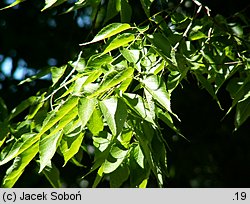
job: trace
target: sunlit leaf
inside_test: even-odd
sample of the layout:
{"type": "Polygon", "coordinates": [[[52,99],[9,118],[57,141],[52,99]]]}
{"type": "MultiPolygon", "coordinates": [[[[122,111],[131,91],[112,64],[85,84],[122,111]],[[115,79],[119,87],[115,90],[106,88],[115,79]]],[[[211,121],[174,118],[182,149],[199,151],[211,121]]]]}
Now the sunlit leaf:
{"type": "Polygon", "coordinates": [[[92,115],[89,120],[88,125],[87,123],[88,128],[94,136],[98,135],[100,131],[101,132],[104,128],[104,125],[101,111],[99,109],[95,108],[92,115]]]}
{"type": "Polygon", "coordinates": [[[85,127],[91,116],[95,108],[97,102],[95,98],[87,99],[89,98],[81,98],[79,99],[78,108],[78,114],[82,122],[82,127],[85,127]]]}
{"type": "Polygon", "coordinates": [[[2,187],[6,188],[10,188],[13,187],[13,186],[22,174],[26,167],[30,162],[36,155],[38,152],[39,147],[38,142],[31,147],[28,149],[27,149],[24,151],[14,159],[12,166],[6,171],[6,174],[3,180],[2,187]]]}
{"type": "Polygon", "coordinates": [[[0,11],[6,9],[13,7],[27,0],[16,0],[16,1],[9,5],[5,7],[0,9],[0,11]]]}
{"type": "Polygon", "coordinates": [[[96,35],[92,41],[85,43],[80,44],[81,46],[97,42],[105,39],[115,35],[122,32],[123,31],[131,28],[130,25],[125,23],[126,24],[120,23],[113,23],[105,27],[96,35]]]}
{"type": "Polygon", "coordinates": [[[118,135],[122,131],[127,115],[127,111],[126,104],[120,99],[118,99],[114,97],[107,99],[100,101],[100,107],[102,112],[113,135],[118,135]]]}
{"type": "Polygon", "coordinates": [[[119,47],[126,45],[130,42],[132,42],[135,38],[133,34],[128,33],[124,33],[124,34],[119,35],[114,39],[113,39],[103,52],[103,54],[105,54],[113,50],[118,48],[119,47]]]}
{"type": "Polygon", "coordinates": [[[63,136],[62,141],[61,139],[60,149],[63,155],[64,159],[64,167],[68,161],[78,152],[80,147],[81,147],[82,141],[84,137],[84,132],[80,132],[79,134],[73,137],[71,137],[63,136]]]}

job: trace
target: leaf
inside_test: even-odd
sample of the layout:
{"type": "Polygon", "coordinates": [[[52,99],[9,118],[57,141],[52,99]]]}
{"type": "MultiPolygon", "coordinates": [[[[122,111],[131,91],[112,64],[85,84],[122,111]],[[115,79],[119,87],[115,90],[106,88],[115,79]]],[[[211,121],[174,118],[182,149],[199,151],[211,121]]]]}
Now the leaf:
{"type": "Polygon", "coordinates": [[[30,148],[33,144],[37,142],[37,141],[38,140],[34,139],[36,134],[34,133],[25,133],[27,134],[23,134],[12,146],[11,144],[11,148],[6,150],[6,152],[4,152],[4,156],[5,155],[0,162],[0,166],[7,163],[8,162],[16,157],[27,149],[30,148]]]}
{"type": "Polygon", "coordinates": [[[236,130],[249,118],[250,114],[250,90],[244,97],[243,99],[238,102],[236,109],[235,126],[235,130],[236,130]]]}
{"type": "Polygon", "coordinates": [[[61,139],[62,135],[62,131],[57,131],[56,133],[52,132],[55,134],[44,135],[42,136],[39,142],[39,146],[40,168],[39,173],[48,165],[55,153],[61,139]]]}
{"type": "Polygon", "coordinates": [[[64,74],[67,67],[67,65],[60,67],[53,67],[51,68],[52,78],[52,82],[53,82],[52,86],[54,86],[64,74]]]}
{"type": "Polygon", "coordinates": [[[154,124],[154,122],[153,118],[150,113],[150,112],[146,107],[146,103],[144,99],[139,95],[130,93],[124,93],[122,99],[124,100],[131,110],[132,110],[139,116],[144,120],[145,120],[153,124],[154,124]]]}
{"type": "Polygon", "coordinates": [[[120,165],[117,169],[110,174],[110,187],[113,188],[119,188],[129,177],[129,169],[127,165],[120,165]]]}
{"type": "Polygon", "coordinates": [[[203,33],[204,32],[199,31],[195,32],[190,32],[189,37],[189,39],[192,41],[201,39],[206,38],[208,37],[203,33]]]}
{"type": "Polygon", "coordinates": [[[114,97],[100,101],[100,103],[99,104],[102,112],[113,135],[117,135],[120,134],[123,128],[127,115],[127,108],[125,103],[120,99],[118,99],[114,97]]]}
{"type": "Polygon", "coordinates": [[[42,173],[45,175],[45,176],[52,186],[54,188],[59,188],[61,187],[60,174],[60,173],[57,167],[51,162],[43,169],[42,173]]]}
{"type": "Polygon", "coordinates": [[[144,167],[144,156],[142,151],[140,147],[140,145],[138,145],[134,147],[133,152],[133,156],[135,160],[140,167],[144,169],[145,165],[144,167]]]}
{"type": "Polygon", "coordinates": [[[97,42],[105,39],[115,35],[122,32],[123,31],[124,31],[131,28],[129,24],[123,23],[112,23],[105,27],[96,35],[92,41],[85,43],[80,44],[80,46],[82,46],[97,42]]]}
{"type": "Polygon", "coordinates": [[[104,127],[103,119],[102,118],[102,114],[100,110],[96,108],[95,108],[92,115],[89,120],[88,124],[87,125],[88,128],[94,136],[96,136],[100,133],[99,132],[103,131],[104,127]]]}
{"type": "Polygon", "coordinates": [[[0,9],[0,11],[6,9],[13,7],[27,0],[16,0],[16,1],[9,5],[5,7],[0,9]]]}
{"type": "Polygon", "coordinates": [[[103,166],[103,172],[107,174],[112,172],[116,170],[121,164],[125,158],[128,152],[128,150],[124,150],[119,148],[118,146],[114,145],[111,148],[109,157],[106,159],[102,166],[103,166]]]}
{"type": "Polygon", "coordinates": [[[105,77],[103,82],[100,86],[95,92],[88,96],[88,98],[91,98],[96,96],[104,92],[117,85],[129,77],[133,75],[134,69],[129,67],[123,70],[118,72],[119,71],[114,70],[111,72],[107,73],[107,75],[105,77]]]}
{"type": "Polygon", "coordinates": [[[150,18],[150,7],[152,3],[154,0],[140,0],[140,1],[145,13],[146,13],[147,17],[150,18]]]}
{"type": "Polygon", "coordinates": [[[8,123],[7,121],[3,121],[5,122],[0,122],[0,149],[1,147],[4,143],[7,137],[9,132],[8,123]]]}
{"type": "MultiPolygon", "coordinates": [[[[147,90],[153,97],[153,99],[160,103],[168,112],[169,112],[173,114],[172,109],[171,111],[170,94],[167,92],[165,84],[161,78],[157,75],[150,75],[142,81],[142,82],[144,86],[147,90]]],[[[178,118],[176,115],[175,116],[178,118]]]]}
{"type": "Polygon", "coordinates": [[[67,1],[68,0],[45,0],[45,7],[40,11],[43,11],[49,8],[51,8],[59,5],[67,1]]]}
{"type": "Polygon", "coordinates": [[[62,166],[65,166],[70,159],[78,152],[80,147],[81,147],[82,141],[84,137],[84,132],[80,132],[79,134],[73,137],[71,137],[63,136],[61,141],[60,148],[61,151],[63,155],[64,159],[64,165],[62,166]]]}
{"type": "Polygon", "coordinates": [[[128,62],[136,64],[139,60],[140,58],[140,51],[138,50],[134,50],[123,48],[125,49],[120,49],[120,51],[121,53],[128,62]]]}
{"type": "Polygon", "coordinates": [[[111,19],[114,17],[120,12],[121,8],[121,1],[119,0],[109,0],[108,3],[106,15],[104,21],[103,25],[104,24],[105,24],[111,19]]]}
{"type": "Polygon", "coordinates": [[[113,39],[110,43],[105,49],[103,52],[103,54],[105,54],[115,49],[117,49],[117,48],[128,44],[129,42],[134,41],[135,38],[133,34],[129,33],[124,33],[117,36],[117,37],[113,39]]]}
{"type": "Polygon", "coordinates": [[[22,174],[25,168],[36,155],[38,152],[38,142],[31,147],[22,152],[21,154],[16,157],[12,165],[6,172],[6,174],[3,180],[2,187],[6,188],[10,188],[13,187],[13,186],[22,174]]]}
{"type": "Polygon", "coordinates": [[[78,108],[78,115],[82,122],[82,127],[85,127],[91,116],[95,108],[97,101],[95,98],[87,99],[89,98],[81,98],[79,99],[78,108]]]}
{"type": "Polygon", "coordinates": [[[23,101],[16,107],[11,111],[9,119],[10,120],[12,119],[21,113],[36,102],[37,101],[37,97],[33,96],[32,96],[27,99],[23,101]]]}
{"type": "Polygon", "coordinates": [[[106,54],[106,55],[101,54],[103,55],[97,54],[99,55],[92,55],[87,62],[86,69],[86,70],[90,69],[94,71],[98,69],[103,67],[104,65],[109,64],[113,61],[113,59],[110,55],[106,54]]]}
{"type": "Polygon", "coordinates": [[[130,22],[132,15],[132,9],[128,1],[129,0],[121,0],[121,8],[120,15],[122,24],[123,23],[130,22]]]}
{"type": "Polygon", "coordinates": [[[217,96],[215,93],[215,92],[212,85],[209,82],[198,70],[194,73],[197,79],[208,92],[216,101],[220,108],[222,109],[221,105],[217,96]]]}
{"type": "Polygon", "coordinates": [[[156,47],[157,51],[163,53],[166,57],[170,58],[170,54],[172,49],[172,47],[169,41],[165,36],[165,35],[159,32],[157,32],[151,35],[146,35],[147,39],[156,47]]]}

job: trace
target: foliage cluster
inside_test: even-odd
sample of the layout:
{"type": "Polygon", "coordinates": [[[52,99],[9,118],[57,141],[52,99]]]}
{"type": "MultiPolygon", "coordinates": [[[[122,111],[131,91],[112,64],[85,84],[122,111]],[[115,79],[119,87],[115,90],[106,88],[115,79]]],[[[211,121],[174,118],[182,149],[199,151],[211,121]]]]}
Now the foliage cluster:
{"type": "MultiPolygon", "coordinates": [[[[108,0],[105,16],[98,16],[98,12],[104,6],[102,0],[79,0],[72,4],[64,13],[84,8],[89,6],[96,10],[93,21],[103,25],[91,41],[81,43],[82,49],[77,58],[60,67],[51,67],[52,84],[47,90],[41,90],[35,95],[28,98],[10,112],[6,108],[4,101],[0,99],[0,145],[1,149],[0,160],[0,165],[4,165],[12,161],[12,165],[8,169],[2,183],[2,187],[12,187],[22,174],[29,163],[34,161],[39,168],[39,173],[44,174],[53,187],[60,187],[60,168],[53,163],[53,157],[57,154],[64,158],[64,165],[70,162],[80,167],[90,169],[86,175],[96,174],[92,187],[97,187],[104,178],[108,178],[111,187],[120,187],[126,185],[133,187],[146,187],[149,179],[154,177],[159,187],[163,186],[168,177],[167,160],[168,145],[166,141],[168,135],[165,126],[171,129],[181,136],[186,139],[177,128],[180,118],[171,110],[171,96],[177,87],[190,76],[194,78],[200,87],[205,89],[223,110],[217,95],[222,88],[228,91],[232,99],[232,105],[226,112],[225,117],[232,109],[236,108],[235,123],[235,131],[250,117],[250,58],[249,54],[250,44],[249,27],[249,20],[239,13],[229,20],[220,15],[212,17],[209,8],[197,1],[193,0],[194,12],[191,16],[180,9],[184,1],[173,7],[164,6],[164,1],[157,1],[160,11],[152,14],[150,9],[155,0],[139,0],[147,18],[145,22],[137,25],[130,22],[133,14],[129,0],[108,0]],[[91,167],[85,165],[85,157],[89,157],[93,162],[91,167]],[[109,22],[115,17],[119,19],[115,22],[109,22]]],[[[42,11],[65,4],[66,0],[46,0],[42,11]]],[[[48,69],[36,75],[21,82],[26,83],[39,78],[48,73],[48,69]]],[[[18,0],[8,7],[18,5],[23,0],[18,0]]]]}

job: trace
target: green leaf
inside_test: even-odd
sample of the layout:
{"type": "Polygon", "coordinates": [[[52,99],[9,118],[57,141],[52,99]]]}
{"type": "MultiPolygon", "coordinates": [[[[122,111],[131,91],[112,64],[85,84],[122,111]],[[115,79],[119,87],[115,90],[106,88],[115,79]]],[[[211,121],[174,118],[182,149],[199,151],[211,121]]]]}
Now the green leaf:
{"type": "Polygon", "coordinates": [[[91,116],[95,108],[97,101],[95,98],[87,99],[89,98],[81,98],[79,99],[78,108],[78,115],[82,122],[82,127],[85,127],[91,116]]]}
{"type": "Polygon", "coordinates": [[[127,115],[127,108],[125,103],[120,99],[118,99],[114,97],[100,101],[100,103],[99,104],[102,112],[113,135],[117,135],[120,134],[123,128],[127,115]]]}
{"type": "Polygon", "coordinates": [[[85,43],[80,44],[80,46],[82,46],[97,42],[105,39],[115,35],[122,32],[123,31],[124,31],[131,28],[129,24],[123,23],[113,23],[105,27],[96,35],[92,41],[85,43]]]}
{"type": "Polygon", "coordinates": [[[160,104],[169,112],[173,114],[171,108],[170,98],[170,94],[167,92],[165,84],[161,77],[160,77],[157,75],[150,75],[142,81],[142,82],[144,86],[147,90],[153,97],[153,99],[157,101],[160,104]]]}
{"type": "Polygon", "coordinates": [[[140,0],[142,6],[144,10],[144,11],[149,19],[150,16],[150,7],[152,3],[154,0],[140,0]]]}
{"type": "Polygon", "coordinates": [[[12,165],[6,172],[6,174],[3,180],[2,187],[6,188],[10,188],[13,187],[13,186],[22,174],[25,169],[25,168],[36,155],[38,152],[38,142],[31,147],[22,152],[21,154],[16,157],[12,165]]]}
{"type": "Polygon", "coordinates": [[[134,69],[132,68],[127,68],[123,70],[118,72],[119,71],[114,70],[108,73],[105,76],[103,80],[103,84],[102,82],[100,86],[95,92],[88,96],[88,98],[91,98],[96,96],[104,92],[117,85],[129,77],[133,75],[134,69]]]}
{"type": "Polygon", "coordinates": [[[144,167],[144,156],[139,144],[135,146],[133,150],[133,156],[135,160],[140,167],[144,169],[145,165],[144,167]]]}
{"type": "Polygon", "coordinates": [[[52,86],[54,86],[64,74],[67,67],[67,65],[60,67],[53,67],[51,68],[52,78],[52,82],[53,82],[52,86]]]}
{"type": "Polygon", "coordinates": [[[16,157],[24,151],[29,148],[35,143],[38,141],[35,138],[36,133],[25,133],[27,134],[23,134],[12,146],[11,144],[11,148],[6,150],[6,152],[4,152],[4,156],[5,155],[0,162],[0,166],[7,163],[8,162],[16,157]]]}
{"type": "Polygon", "coordinates": [[[122,24],[123,23],[130,22],[132,15],[132,9],[128,1],[129,0],[121,0],[121,8],[120,15],[122,24]]]}
{"type": "Polygon", "coordinates": [[[114,144],[111,148],[109,157],[106,159],[102,166],[103,166],[103,172],[107,174],[112,172],[116,170],[121,164],[125,158],[128,152],[128,150],[124,150],[115,145],[114,144]]]}
{"type": "Polygon", "coordinates": [[[113,188],[119,188],[129,177],[129,169],[127,165],[120,165],[117,169],[110,174],[110,187],[113,188]]]}
{"type": "Polygon", "coordinates": [[[104,65],[109,64],[113,61],[113,59],[110,55],[106,54],[106,55],[101,54],[103,55],[97,54],[99,55],[92,55],[87,62],[86,69],[86,70],[90,69],[91,70],[96,70],[103,67],[104,65]]]}
{"type": "Polygon", "coordinates": [[[16,1],[9,5],[5,7],[0,9],[0,11],[6,9],[13,7],[27,0],[16,0],[16,1]]]}
{"type": "Polygon", "coordinates": [[[4,143],[7,137],[9,132],[8,123],[7,121],[3,122],[0,122],[0,149],[1,147],[4,143]]]}
{"type": "Polygon", "coordinates": [[[247,120],[250,115],[250,90],[244,97],[243,99],[238,102],[236,110],[235,124],[235,128],[236,130],[247,120]]]}
{"type": "Polygon", "coordinates": [[[138,50],[134,50],[123,48],[125,49],[120,49],[120,51],[121,53],[128,62],[136,64],[139,60],[140,58],[140,51],[138,50]]]}
{"type": "Polygon", "coordinates": [[[45,175],[45,176],[52,186],[54,188],[59,188],[61,187],[60,174],[60,173],[57,167],[51,162],[43,169],[42,173],[45,175]]]}
{"type": "Polygon", "coordinates": [[[197,79],[208,92],[216,101],[220,108],[222,109],[221,105],[220,104],[219,100],[216,94],[215,95],[215,91],[213,87],[205,77],[204,77],[198,70],[194,73],[197,79]]]}
{"type": "Polygon", "coordinates": [[[192,41],[201,39],[206,38],[208,37],[203,33],[204,32],[199,31],[195,32],[190,32],[189,37],[189,39],[192,41]]]}
{"type": "Polygon", "coordinates": [[[55,153],[61,139],[62,135],[62,131],[58,131],[55,133],[53,132],[54,134],[45,135],[42,136],[39,142],[39,150],[40,164],[40,168],[39,172],[40,172],[48,165],[55,153]]]}
{"type": "Polygon", "coordinates": [[[51,8],[59,5],[67,1],[68,0],[45,0],[45,7],[40,11],[43,11],[49,8],[51,8]]]}
{"type": "Polygon", "coordinates": [[[165,36],[165,35],[159,32],[157,32],[151,35],[148,35],[146,36],[149,41],[154,45],[158,52],[159,52],[163,53],[166,57],[170,58],[170,54],[172,49],[172,47],[169,41],[165,36]]]}
{"type": "Polygon", "coordinates": [[[111,19],[114,17],[120,12],[121,8],[121,0],[109,0],[108,3],[106,15],[104,21],[103,25],[104,24],[105,24],[111,19]]]}
{"type": "Polygon", "coordinates": [[[131,110],[132,110],[139,116],[144,120],[145,120],[153,124],[154,124],[154,121],[151,115],[149,110],[146,107],[146,103],[144,99],[139,95],[130,93],[124,93],[122,99],[124,100],[131,110]]]}
{"type": "Polygon", "coordinates": [[[63,155],[64,159],[64,167],[70,159],[78,152],[80,147],[81,147],[82,141],[84,137],[84,133],[82,132],[79,133],[79,134],[73,137],[71,137],[63,136],[61,141],[60,148],[61,151],[63,155]]]}
{"type": "Polygon", "coordinates": [[[103,118],[102,120],[102,115],[101,111],[97,108],[95,108],[92,115],[89,120],[88,124],[87,125],[88,128],[94,136],[98,135],[99,133],[99,132],[103,131],[104,127],[103,118]]]}
{"type": "Polygon", "coordinates": [[[13,119],[15,117],[21,113],[36,102],[37,101],[37,97],[33,96],[32,96],[27,99],[21,102],[17,107],[12,110],[10,115],[9,120],[13,119]]]}
{"type": "Polygon", "coordinates": [[[119,47],[127,45],[128,43],[133,41],[135,38],[133,34],[129,33],[124,33],[117,36],[117,37],[113,39],[110,43],[105,49],[103,52],[103,54],[105,54],[113,50],[118,48],[119,47]]]}

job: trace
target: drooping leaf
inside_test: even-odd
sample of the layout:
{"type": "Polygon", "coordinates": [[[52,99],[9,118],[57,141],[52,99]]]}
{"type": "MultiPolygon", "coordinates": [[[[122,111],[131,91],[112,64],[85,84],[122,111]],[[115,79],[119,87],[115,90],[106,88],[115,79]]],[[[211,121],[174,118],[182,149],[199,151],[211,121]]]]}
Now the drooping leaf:
{"type": "Polygon", "coordinates": [[[250,115],[250,90],[244,97],[243,99],[238,102],[236,109],[235,126],[236,131],[249,117],[250,115]]]}
{"type": "Polygon", "coordinates": [[[154,124],[154,122],[153,118],[150,113],[150,112],[146,107],[146,102],[140,95],[136,94],[128,93],[124,93],[122,99],[124,100],[131,110],[132,110],[140,117],[144,120],[145,120],[153,124],[154,124]]]}
{"type": "Polygon", "coordinates": [[[16,1],[9,5],[5,7],[0,9],[0,11],[6,9],[13,7],[27,0],[16,0],[16,1]]]}
{"type": "Polygon", "coordinates": [[[99,132],[103,131],[104,127],[104,125],[102,115],[100,110],[96,108],[95,108],[92,115],[89,120],[88,125],[87,123],[88,128],[94,136],[98,135],[99,133],[99,132]]]}
{"type": "Polygon", "coordinates": [[[120,134],[123,128],[127,115],[127,108],[125,103],[120,99],[113,97],[112,98],[106,99],[102,101],[100,101],[100,107],[102,112],[113,135],[117,135],[120,134]]]}
{"type": "Polygon", "coordinates": [[[19,139],[15,141],[13,145],[9,146],[11,147],[7,149],[6,150],[4,153],[4,157],[0,158],[2,159],[0,162],[0,166],[7,163],[8,162],[16,157],[24,151],[29,148],[35,143],[37,142],[37,138],[36,140],[35,135],[37,134],[33,133],[25,133],[27,134],[23,134],[19,139]]]}
{"type": "Polygon", "coordinates": [[[82,127],[85,127],[91,116],[95,108],[97,102],[95,98],[87,99],[89,98],[81,98],[79,99],[78,108],[78,113],[80,120],[81,118],[82,123],[82,127]]]}
{"type": "Polygon", "coordinates": [[[42,173],[45,175],[45,176],[52,186],[54,188],[59,188],[61,187],[60,174],[60,173],[57,167],[51,162],[43,169],[42,173]]]}
{"type": "Polygon", "coordinates": [[[31,147],[22,152],[22,153],[15,158],[12,165],[6,172],[6,174],[3,180],[2,187],[6,188],[10,188],[13,187],[16,182],[22,174],[26,167],[30,162],[36,155],[38,152],[39,147],[38,142],[31,147]]]}
{"type": "Polygon", "coordinates": [[[3,121],[5,122],[0,122],[0,149],[1,147],[4,143],[7,137],[9,132],[8,123],[7,121],[3,121]]]}
{"type": "Polygon", "coordinates": [[[119,71],[114,70],[106,75],[103,82],[97,90],[89,96],[87,97],[90,98],[94,97],[104,92],[117,85],[129,77],[133,75],[134,69],[129,67],[123,70],[118,72],[119,71]]]}
{"type": "Polygon", "coordinates": [[[121,164],[125,158],[128,152],[128,150],[124,150],[115,145],[114,144],[111,148],[109,157],[107,158],[103,164],[103,172],[107,174],[112,172],[116,170],[121,164]]]}
{"type": "Polygon", "coordinates": [[[144,10],[144,11],[149,19],[150,16],[150,7],[152,3],[154,0],[140,0],[142,6],[144,10]]]}
{"type": "Polygon", "coordinates": [[[104,21],[103,25],[104,24],[105,24],[111,19],[114,17],[120,12],[121,8],[121,1],[119,0],[109,0],[108,3],[106,15],[104,21]]]}
{"type": "Polygon", "coordinates": [[[82,46],[97,42],[105,39],[115,35],[122,32],[123,31],[124,31],[131,28],[129,24],[123,23],[125,24],[121,23],[112,23],[105,27],[96,35],[92,41],[85,43],[80,44],[80,46],[82,46]]]}
{"type": "Polygon", "coordinates": [[[50,163],[52,158],[54,155],[58,146],[62,136],[62,131],[57,131],[56,133],[47,135],[43,135],[40,140],[39,143],[39,155],[40,159],[39,164],[40,162],[40,168],[39,172],[40,172],[50,163]]]}
{"type": "Polygon", "coordinates": [[[127,165],[120,165],[117,169],[110,174],[110,187],[113,188],[117,188],[121,187],[121,186],[129,177],[129,169],[127,165]]]}
{"type": "Polygon", "coordinates": [[[51,86],[54,86],[64,74],[65,71],[67,67],[67,65],[60,67],[52,67],[51,69],[52,79],[53,85],[51,86]]]}
{"type": "Polygon", "coordinates": [[[11,111],[9,119],[10,120],[12,119],[21,113],[36,102],[37,98],[38,97],[32,96],[27,99],[23,101],[16,107],[11,111]]]}
{"type": "Polygon", "coordinates": [[[110,42],[110,43],[105,49],[103,52],[103,54],[105,54],[109,52],[122,46],[124,46],[128,44],[128,43],[133,41],[135,38],[133,34],[129,33],[124,33],[119,35],[114,39],[110,42]]]}
{"type": "Polygon", "coordinates": [[[47,9],[51,8],[55,6],[57,6],[67,1],[68,0],[45,0],[45,5],[43,9],[40,11],[43,11],[47,9]]]}
{"type": "Polygon", "coordinates": [[[130,22],[132,15],[132,9],[128,1],[129,0],[121,0],[121,9],[120,13],[121,21],[122,23],[126,23],[130,22]]]}
{"type": "Polygon", "coordinates": [[[81,131],[78,135],[71,137],[63,136],[62,141],[61,139],[60,149],[63,155],[64,159],[64,167],[70,159],[78,152],[80,147],[81,147],[82,141],[84,137],[84,133],[82,132],[81,131]]]}
{"type": "MultiPolygon", "coordinates": [[[[173,114],[172,109],[171,111],[170,94],[167,92],[166,87],[164,81],[157,75],[150,75],[142,81],[144,85],[144,86],[147,90],[153,97],[153,99],[160,103],[168,112],[169,112],[173,114]]],[[[178,118],[176,115],[175,116],[178,118]]]]}

